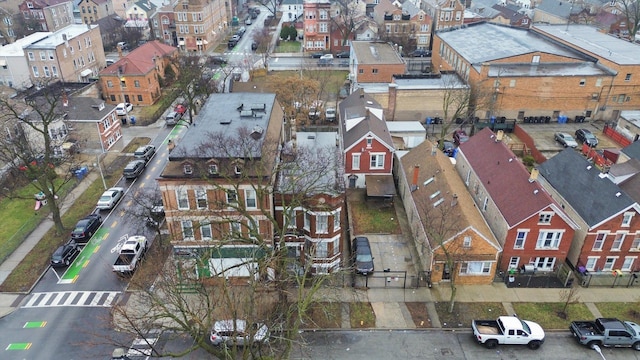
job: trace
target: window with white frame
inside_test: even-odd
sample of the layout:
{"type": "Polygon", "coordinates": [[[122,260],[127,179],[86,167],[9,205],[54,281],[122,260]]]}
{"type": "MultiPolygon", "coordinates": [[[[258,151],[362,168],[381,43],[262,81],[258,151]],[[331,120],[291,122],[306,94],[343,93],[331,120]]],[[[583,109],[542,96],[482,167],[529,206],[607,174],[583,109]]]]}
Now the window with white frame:
{"type": "Polygon", "coordinates": [[[491,269],[491,262],[462,262],[460,268],[460,274],[475,275],[485,275],[490,273],[491,269]]]}
{"type": "Polygon", "coordinates": [[[183,188],[180,188],[176,190],[176,197],[178,205],[178,209],[181,210],[187,210],[189,209],[189,205],[188,194],[187,189],[183,188]]]}
{"type": "Polygon", "coordinates": [[[355,170],[359,170],[360,168],[360,154],[352,154],[352,169],[355,170]]]}
{"type": "Polygon", "coordinates": [[[607,234],[600,232],[602,233],[597,233],[592,249],[594,251],[601,251],[603,247],[605,239],[607,234]]]}
{"type": "Polygon", "coordinates": [[[245,189],[245,204],[246,208],[256,208],[257,206],[257,202],[256,191],[253,189],[245,189]]]}
{"type": "Polygon", "coordinates": [[[541,231],[537,240],[536,245],[536,249],[558,249],[560,244],[563,232],[561,231],[541,231]]]}
{"type": "Polygon", "coordinates": [[[241,231],[241,223],[238,221],[232,221],[228,224],[230,224],[230,230],[232,235],[236,237],[240,237],[241,231]]]}
{"type": "Polygon", "coordinates": [[[590,271],[594,271],[596,267],[599,257],[588,257],[585,266],[586,270],[590,271]]]}
{"type": "Polygon", "coordinates": [[[636,232],[635,237],[631,245],[631,250],[635,250],[636,251],[640,250],[640,232],[636,232]]]}
{"type": "Polygon", "coordinates": [[[549,271],[553,270],[556,258],[554,257],[537,257],[534,261],[533,266],[539,270],[544,271],[549,271]]]}
{"type": "Polygon", "coordinates": [[[308,231],[310,231],[311,219],[311,215],[309,212],[305,212],[304,215],[304,229],[308,231]]]}
{"type": "Polygon", "coordinates": [[[207,193],[206,189],[196,189],[195,192],[197,209],[207,209],[208,207],[207,193]]]}
{"type": "Polygon", "coordinates": [[[326,23],[320,23],[319,26],[319,32],[322,33],[327,33],[328,31],[328,24],[326,23]]]}
{"type": "Polygon", "coordinates": [[[32,52],[28,52],[28,58],[30,61],[34,61],[35,59],[34,53],[32,52]]]}
{"type": "Polygon", "coordinates": [[[383,169],[384,167],[385,155],[384,153],[380,153],[378,154],[371,154],[370,169],[383,169]]]}
{"type": "Polygon", "coordinates": [[[328,243],[325,241],[320,241],[315,244],[315,251],[316,249],[315,256],[317,258],[327,258],[328,256],[328,243]]]}
{"type": "Polygon", "coordinates": [[[553,214],[553,212],[541,212],[539,215],[538,225],[539,224],[550,224],[553,214]]]}
{"type": "Polygon", "coordinates": [[[326,215],[316,215],[316,233],[328,233],[328,216],[326,215]]]}
{"type": "Polygon", "coordinates": [[[32,66],[32,69],[34,77],[39,77],[39,71],[37,66],[32,66]]]}
{"type": "Polygon", "coordinates": [[[487,195],[484,199],[482,207],[482,211],[486,211],[487,210],[488,202],[488,197],[487,195]]]}
{"type": "Polygon", "coordinates": [[[518,267],[520,258],[518,257],[511,257],[509,263],[509,269],[517,269],[518,267]]]}
{"type": "Polygon", "coordinates": [[[259,234],[259,221],[252,217],[248,219],[248,230],[249,234],[248,234],[251,239],[257,239],[259,234]]]}
{"type": "Polygon", "coordinates": [[[463,242],[463,247],[466,248],[470,248],[471,246],[472,238],[469,236],[465,236],[463,242]]]}
{"type": "Polygon", "coordinates": [[[612,243],[611,250],[612,251],[620,251],[623,243],[627,233],[619,232],[615,234],[615,237],[612,243]]]}
{"type": "Polygon", "coordinates": [[[209,164],[208,169],[209,174],[212,175],[216,175],[218,172],[218,165],[216,164],[209,164]]]}
{"type": "Polygon", "coordinates": [[[629,227],[631,223],[632,217],[633,219],[634,213],[632,212],[625,212],[623,216],[622,225],[624,227],[629,227]]]}
{"type": "Polygon", "coordinates": [[[371,148],[372,147],[373,139],[372,137],[367,137],[366,140],[366,146],[367,148],[371,148]]]}
{"type": "Polygon", "coordinates": [[[205,220],[200,223],[200,228],[201,236],[202,240],[211,240],[212,238],[212,229],[211,225],[208,220],[205,220]]]}
{"type": "Polygon", "coordinates": [[[341,211],[337,210],[333,215],[333,230],[336,231],[340,229],[341,227],[341,211]]]}
{"type": "Polygon", "coordinates": [[[230,204],[237,204],[238,200],[238,195],[236,190],[234,189],[227,189],[226,191],[227,203],[230,204]]]}
{"type": "Polygon", "coordinates": [[[614,269],[614,266],[618,257],[607,257],[605,261],[605,263],[603,267],[603,271],[610,271],[614,269]]]}
{"type": "Polygon", "coordinates": [[[516,249],[524,249],[524,244],[527,239],[527,234],[529,233],[528,231],[518,230],[518,234],[516,236],[516,240],[513,244],[513,248],[516,249]]]}
{"type": "Polygon", "coordinates": [[[632,271],[632,268],[633,264],[637,258],[637,257],[634,256],[632,257],[627,256],[629,257],[625,257],[622,265],[621,268],[622,271],[632,271]]]}
{"type": "Polygon", "coordinates": [[[190,220],[182,220],[181,223],[183,240],[193,240],[194,238],[194,234],[193,230],[192,221],[190,220]]]}
{"type": "Polygon", "coordinates": [[[283,212],[284,222],[285,220],[285,226],[288,228],[296,228],[296,210],[291,208],[285,208],[283,212]]]}

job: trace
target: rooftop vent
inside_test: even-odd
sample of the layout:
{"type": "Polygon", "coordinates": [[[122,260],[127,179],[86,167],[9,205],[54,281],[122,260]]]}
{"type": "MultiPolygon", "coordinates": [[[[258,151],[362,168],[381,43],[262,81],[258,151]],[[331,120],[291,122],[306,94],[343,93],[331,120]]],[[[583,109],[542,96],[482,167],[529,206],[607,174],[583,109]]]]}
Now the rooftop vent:
{"type": "Polygon", "coordinates": [[[240,116],[243,117],[253,117],[253,110],[241,110],[240,112],[240,116]]]}
{"type": "Polygon", "coordinates": [[[264,103],[255,103],[251,105],[251,110],[260,110],[264,111],[266,108],[266,104],[264,103]]]}
{"type": "Polygon", "coordinates": [[[622,195],[621,192],[617,192],[615,195],[616,197],[620,197],[622,195]]]}
{"type": "Polygon", "coordinates": [[[229,119],[221,119],[219,123],[223,125],[229,125],[231,122],[231,120],[229,119]]]}
{"type": "Polygon", "coordinates": [[[264,131],[264,129],[263,128],[259,126],[255,126],[252,130],[251,134],[250,135],[253,139],[258,140],[262,135],[264,131]]]}

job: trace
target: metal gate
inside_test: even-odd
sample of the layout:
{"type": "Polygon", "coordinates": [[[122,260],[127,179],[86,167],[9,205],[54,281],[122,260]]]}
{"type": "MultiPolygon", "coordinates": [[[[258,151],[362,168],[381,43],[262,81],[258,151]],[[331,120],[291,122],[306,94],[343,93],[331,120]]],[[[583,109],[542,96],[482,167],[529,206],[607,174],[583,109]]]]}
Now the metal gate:
{"type": "Polygon", "coordinates": [[[354,276],[353,286],[363,288],[406,288],[411,284],[407,284],[407,271],[375,271],[367,276],[359,275],[354,276]]]}

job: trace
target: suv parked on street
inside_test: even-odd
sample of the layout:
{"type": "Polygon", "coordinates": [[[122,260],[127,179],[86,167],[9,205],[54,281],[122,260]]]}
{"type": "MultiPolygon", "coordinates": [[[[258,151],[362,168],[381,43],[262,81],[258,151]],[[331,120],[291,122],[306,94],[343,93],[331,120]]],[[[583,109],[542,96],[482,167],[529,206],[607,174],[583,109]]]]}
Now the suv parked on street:
{"type": "Polygon", "coordinates": [[[145,162],[147,162],[152,158],[156,151],[156,150],[155,146],[151,145],[144,145],[146,146],[142,146],[135,150],[134,155],[135,158],[145,160],[145,162]]]}
{"type": "Polygon", "coordinates": [[[133,160],[127,164],[123,171],[123,176],[127,179],[134,179],[138,177],[144,170],[146,164],[144,160],[133,160]]]}
{"type": "Polygon", "coordinates": [[[226,320],[216,321],[211,331],[210,338],[211,343],[216,346],[225,344],[242,346],[257,343],[266,343],[269,339],[269,332],[266,325],[258,323],[250,324],[251,328],[247,328],[247,320],[226,320]],[[250,340],[252,336],[254,340],[250,340]]]}
{"type": "Polygon", "coordinates": [[[179,120],[181,119],[182,115],[179,113],[175,111],[170,111],[165,118],[165,122],[166,126],[172,126],[176,125],[179,120]]]}
{"type": "Polygon", "coordinates": [[[596,147],[598,144],[598,140],[597,138],[590,130],[586,129],[578,129],[575,133],[576,138],[580,141],[586,144],[590,147],[596,147]]]}
{"type": "Polygon", "coordinates": [[[80,250],[77,244],[74,240],[69,240],[67,243],[57,248],[57,250],[52,254],[50,262],[52,267],[62,267],[67,266],[74,261],[78,254],[79,254],[80,250]]]}
{"type": "Polygon", "coordinates": [[[87,243],[93,235],[99,228],[102,223],[101,215],[97,214],[91,214],[78,221],[71,234],[71,239],[78,243],[87,243]]]}

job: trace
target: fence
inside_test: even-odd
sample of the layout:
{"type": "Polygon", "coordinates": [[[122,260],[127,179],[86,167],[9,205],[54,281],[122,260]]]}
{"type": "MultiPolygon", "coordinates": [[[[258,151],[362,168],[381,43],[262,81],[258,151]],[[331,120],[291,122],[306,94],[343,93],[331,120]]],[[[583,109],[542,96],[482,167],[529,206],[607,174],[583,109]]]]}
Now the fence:
{"type": "Polygon", "coordinates": [[[624,273],[619,271],[605,272],[606,271],[598,272],[590,272],[586,271],[582,273],[576,271],[576,276],[581,285],[587,288],[591,286],[612,287],[610,288],[619,287],[626,287],[639,286],[640,284],[639,280],[640,272],[628,273],[624,273]]]}
{"type": "Polygon", "coordinates": [[[411,285],[407,283],[407,271],[376,271],[366,276],[355,275],[353,282],[353,286],[363,288],[399,288],[404,289],[411,285]]]}
{"type": "Polygon", "coordinates": [[[631,144],[633,142],[632,141],[616,131],[615,131],[614,127],[609,126],[609,124],[606,124],[603,130],[603,133],[610,138],[616,142],[622,146],[620,147],[625,147],[631,144]]]}

